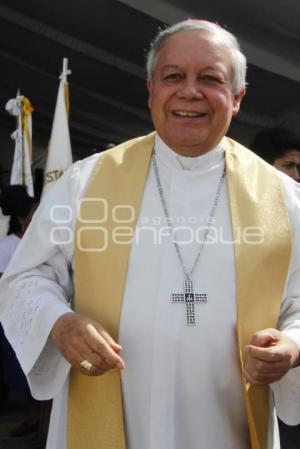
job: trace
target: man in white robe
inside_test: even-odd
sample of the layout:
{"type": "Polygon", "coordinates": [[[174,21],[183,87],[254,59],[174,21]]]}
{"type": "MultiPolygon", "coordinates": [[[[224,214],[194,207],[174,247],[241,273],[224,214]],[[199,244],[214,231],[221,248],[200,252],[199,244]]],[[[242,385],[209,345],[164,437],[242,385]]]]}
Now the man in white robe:
{"type": "MultiPolygon", "coordinates": [[[[93,156],[74,165],[54,187],[40,207],[9,268],[1,282],[0,315],[7,335],[15,349],[35,397],[39,399],[54,399],[47,449],[66,449],[67,396],[68,376],[71,364],[83,374],[98,375],[116,366],[122,370],[122,383],[127,449],[146,449],[251,449],[236,344],[236,287],[233,239],[227,185],[220,182],[224,169],[225,135],[232,115],[237,113],[245,90],[233,88],[229,54],[211,32],[192,28],[199,22],[189,21],[191,29],[178,31],[166,39],[158,52],[149,84],[150,97],[149,104],[157,132],[154,148],[169,216],[165,216],[158,192],[157,182],[152,165],[149,171],[130,255],[124,295],[118,343],[114,342],[97,322],[70,312],[73,299],[74,250],[73,245],[79,200],[83,198],[98,157],[93,156]],[[187,326],[186,304],[171,303],[171,294],[182,292],[183,271],[170,236],[168,221],[172,221],[184,264],[191,269],[205,240],[194,270],[194,293],[207,294],[207,303],[195,304],[195,326],[187,326]],[[216,204],[209,238],[203,238],[213,204],[216,204]],[[215,196],[218,184],[221,192],[215,196]]],[[[246,373],[248,380],[255,384],[272,383],[268,449],[280,449],[273,401],[281,419],[291,425],[300,423],[300,382],[298,365],[300,341],[300,254],[300,191],[298,185],[279,173],[292,230],[293,248],[278,325],[278,330],[263,331],[250,342],[246,373]],[[265,340],[267,348],[258,348],[257,352],[275,358],[276,368],[255,351],[265,340]]]]}

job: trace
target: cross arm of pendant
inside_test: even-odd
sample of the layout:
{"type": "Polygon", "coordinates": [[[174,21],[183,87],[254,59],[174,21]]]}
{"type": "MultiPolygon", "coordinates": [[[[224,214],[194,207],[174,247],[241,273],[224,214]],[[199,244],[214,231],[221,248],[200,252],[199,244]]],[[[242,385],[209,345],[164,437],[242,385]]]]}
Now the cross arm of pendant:
{"type": "Polygon", "coordinates": [[[172,302],[185,302],[185,294],[172,294],[172,302]]]}
{"type": "Polygon", "coordinates": [[[207,294],[194,294],[194,301],[200,303],[207,303],[207,294]]]}

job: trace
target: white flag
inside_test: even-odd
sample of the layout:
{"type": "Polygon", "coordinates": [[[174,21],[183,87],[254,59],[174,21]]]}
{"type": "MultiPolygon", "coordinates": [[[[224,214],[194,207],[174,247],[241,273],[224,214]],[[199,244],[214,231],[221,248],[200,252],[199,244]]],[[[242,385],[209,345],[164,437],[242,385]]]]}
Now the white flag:
{"type": "Polygon", "coordinates": [[[23,96],[17,95],[17,98],[9,100],[6,105],[6,110],[12,115],[17,116],[17,128],[11,137],[15,142],[14,158],[11,173],[10,184],[22,184],[27,186],[28,194],[33,197],[34,195],[33,182],[31,170],[32,152],[32,120],[31,116],[33,109],[28,99],[23,96]]]}
{"type": "MultiPolygon", "coordinates": [[[[68,85],[66,81],[66,76],[71,72],[64,67],[60,80],[61,79],[58,92],[52,128],[48,151],[47,160],[44,175],[44,181],[43,196],[51,187],[54,181],[56,181],[72,163],[72,154],[69,129],[68,120],[68,85]]],[[[65,60],[64,61],[64,66],[65,66],[65,60]]]]}

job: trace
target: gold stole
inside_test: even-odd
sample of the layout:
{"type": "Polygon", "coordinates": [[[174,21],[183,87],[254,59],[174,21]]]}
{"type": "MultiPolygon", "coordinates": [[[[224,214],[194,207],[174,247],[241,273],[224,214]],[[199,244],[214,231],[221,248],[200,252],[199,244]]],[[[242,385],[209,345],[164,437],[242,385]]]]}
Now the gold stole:
{"type": "MultiPolygon", "coordinates": [[[[75,312],[97,319],[117,341],[119,324],[130,249],[130,244],[116,244],[112,238],[117,226],[128,226],[127,243],[129,233],[133,235],[141,204],[153,147],[155,132],[150,135],[127,142],[102,154],[90,180],[81,209],[76,231],[75,270],[75,312]],[[128,207],[135,212],[133,217],[128,207]]],[[[242,373],[245,356],[244,348],[250,341],[254,333],[262,329],[276,326],[290,258],[290,230],[288,217],[279,181],[275,172],[246,149],[227,138],[226,159],[226,177],[229,193],[235,248],[237,300],[237,334],[242,373]],[[264,232],[262,245],[251,242],[251,227],[259,228],[264,232]]],[[[123,417],[122,396],[119,370],[115,369],[100,377],[87,377],[72,369],[69,387],[67,449],[126,449],[123,417]]],[[[268,397],[269,387],[249,387],[242,374],[252,449],[267,449],[268,435],[268,397]]]]}

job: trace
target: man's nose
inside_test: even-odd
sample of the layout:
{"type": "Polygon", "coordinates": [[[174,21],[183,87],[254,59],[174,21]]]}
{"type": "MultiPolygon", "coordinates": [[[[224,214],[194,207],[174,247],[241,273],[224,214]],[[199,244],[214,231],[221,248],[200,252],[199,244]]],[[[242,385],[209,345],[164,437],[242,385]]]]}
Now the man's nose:
{"type": "Polygon", "coordinates": [[[191,99],[201,99],[205,96],[204,95],[201,88],[199,84],[194,80],[186,79],[180,87],[180,88],[178,92],[178,97],[190,100],[191,99]]]}

